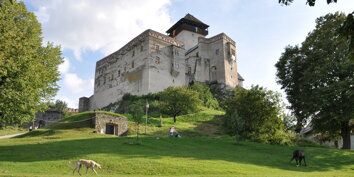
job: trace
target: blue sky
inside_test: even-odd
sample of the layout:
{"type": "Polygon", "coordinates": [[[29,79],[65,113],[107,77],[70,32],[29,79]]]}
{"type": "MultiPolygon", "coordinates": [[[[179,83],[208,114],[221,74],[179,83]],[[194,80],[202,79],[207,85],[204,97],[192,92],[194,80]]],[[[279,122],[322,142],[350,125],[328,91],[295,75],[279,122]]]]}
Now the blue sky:
{"type": "Polygon", "coordinates": [[[48,1],[40,0],[25,0],[26,7],[36,14],[42,25],[44,41],[49,41],[61,46],[65,61],[60,67],[61,79],[58,83],[60,88],[56,98],[66,101],[71,108],[78,108],[78,99],[83,96],[91,96],[93,92],[93,81],[96,61],[117,50],[146,29],[152,29],[163,33],[178,20],[189,13],[209,25],[209,37],[223,32],[236,41],[237,49],[238,71],[245,79],[244,85],[247,89],[256,84],[281,93],[280,86],[276,84],[275,69],[274,65],[287,45],[296,45],[301,43],[315,26],[315,19],[320,16],[338,11],[348,13],[354,11],[354,0],[338,0],[338,3],[327,5],[325,0],[317,0],[315,7],[310,7],[305,4],[305,0],[297,0],[290,6],[283,6],[278,4],[278,0],[178,0],[55,0],[48,1]]]}

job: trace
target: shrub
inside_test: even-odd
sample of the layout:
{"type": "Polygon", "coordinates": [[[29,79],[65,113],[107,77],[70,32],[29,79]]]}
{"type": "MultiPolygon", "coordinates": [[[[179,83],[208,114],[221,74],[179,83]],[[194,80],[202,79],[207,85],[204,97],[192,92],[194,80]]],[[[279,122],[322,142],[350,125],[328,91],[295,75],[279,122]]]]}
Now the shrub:
{"type": "Polygon", "coordinates": [[[226,113],[223,126],[230,135],[239,135],[245,138],[264,143],[273,144],[291,144],[291,138],[284,131],[285,127],[281,119],[282,114],[281,110],[279,94],[265,89],[258,86],[254,86],[249,90],[238,88],[236,89],[233,97],[227,99],[224,105],[226,113]]]}
{"type": "Polygon", "coordinates": [[[219,103],[216,98],[215,98],[211,92],[209,87],[203,84],[199,83],[194,83],[190,86],[190,90],[191,89],[199,93],[199,99],[202,100],[204,106],[208,108],[215,109],[219,109],[219,103]]]}

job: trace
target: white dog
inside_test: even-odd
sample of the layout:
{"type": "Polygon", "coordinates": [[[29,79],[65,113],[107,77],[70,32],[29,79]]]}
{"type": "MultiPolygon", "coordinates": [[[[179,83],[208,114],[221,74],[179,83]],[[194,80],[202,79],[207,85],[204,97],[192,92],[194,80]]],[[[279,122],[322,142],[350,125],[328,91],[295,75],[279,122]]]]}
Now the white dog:
{"type": "Polygon", "coordinates": [[[95,167],[99,168],[100,169],[101,169],[101,165],[92,160],[89,160],[81,159],[76,162],[76,166],[73,172],[73,176],[77,168],[78,170],[78,172],[81,177],[80,170],[83,164],[84,165],[86,166],[86,174],[88,173],[88,169],[91,168],[95,173],[97,176],[97,173],[94,168],[95,167]]]}

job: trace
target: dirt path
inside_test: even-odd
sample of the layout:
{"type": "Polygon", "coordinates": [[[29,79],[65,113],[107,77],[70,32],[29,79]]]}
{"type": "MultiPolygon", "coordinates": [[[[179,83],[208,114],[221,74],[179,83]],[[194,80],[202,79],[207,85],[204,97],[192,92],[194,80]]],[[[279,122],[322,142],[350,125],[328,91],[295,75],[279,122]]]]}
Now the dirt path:
{"type": "Polygon", "coordinates": [[[0,139],[10,138],[18,136],[26,133],[25,131],[25,133],[21,133],[15,134],[10,135],[0,136],[0,139]]]}

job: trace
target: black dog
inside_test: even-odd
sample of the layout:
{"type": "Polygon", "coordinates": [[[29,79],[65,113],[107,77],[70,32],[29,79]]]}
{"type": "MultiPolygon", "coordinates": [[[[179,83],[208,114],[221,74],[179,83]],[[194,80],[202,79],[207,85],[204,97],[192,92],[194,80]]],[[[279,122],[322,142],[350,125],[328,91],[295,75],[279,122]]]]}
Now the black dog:
{"type": "Polygon", "coordinates": [[[290,161],[294,160],[295,158],[296,162],[296,166],[298,166],[296,167],[301,166],[301,162],[303,159],[306,167],[307,165],[306,166],[305,154],[303,150],[296,150],[293,152],[293,156],[291,160],[290,161]]]}

